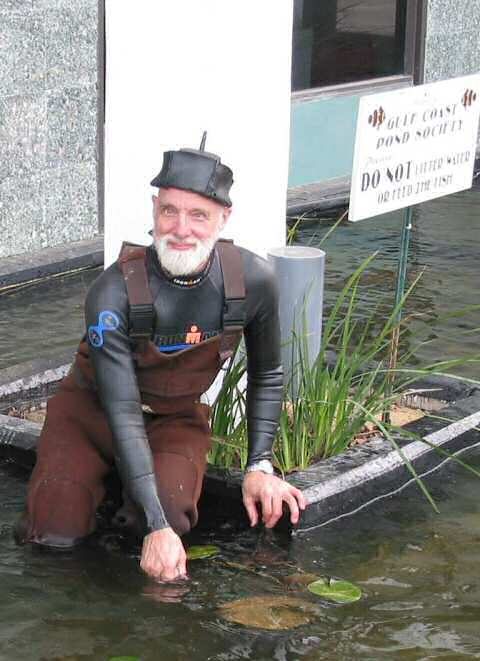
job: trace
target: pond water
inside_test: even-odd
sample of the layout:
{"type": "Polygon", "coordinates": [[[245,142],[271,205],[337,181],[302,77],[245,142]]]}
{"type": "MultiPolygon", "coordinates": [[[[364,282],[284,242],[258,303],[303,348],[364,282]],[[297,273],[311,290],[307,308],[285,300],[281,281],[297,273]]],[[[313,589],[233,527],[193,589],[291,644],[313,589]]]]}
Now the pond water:
{"type": "Polygon", "coordinates": [[[49,279],[30,286],[23,286],[4,293],[0,292],[0,369],[43,356],[57,354],[71,348],[73,353],[84,331],[84,302],[89,286],[102,270],[100,267],[49,279]]]}
{"type": "MultiPolygon", "coordinates": [[[[291,539],[226,525],[218,529],[209,528],[206,520],[190,542],[220,546],[220,559],[190,562],[191,581],[179,587],[166,589],[143,577],[138,567],[138,558],[105,532],[74,553],[61,554],[14,546],[12,528],[23,507],[27,475],[10,465],[0,463],[0,659],[59,661],[102,660],[124,655],[147,661],[184,659],[230,661],[237,659],[315,660],[386,659],[404,660],[480,658],[480,613],[478,479],[457,465],[448,466],[430,484],[442,514],[436,515],[414,487],[351,518],[291,539]],[[310,624],[285,632],[269,632],[228,623],[219,616],[218,606],[240,597],[283,593],[283,588],[265,574],[278,577],[297,570],[339,577],[359,585],[365,594],[360,602],[336,607],[303,594],[320,608],[310,624]],[[248,571],[228,566],[228,562],[244,564],[248,571]]],[[[408,278],[426,270],[409,304],[411,310],[420,310],[426,315],[416,322],[419,330],[439,339],[416,353],[421,362],[468,354],[478,350],[478,333],[461,334],[480,326],[479,312],[439,322],[444,314],[478,301],[479,191],[470,191],[424,205],[415,216],[408,278]]],[[[0,367],[76,346],[83,331],[83,298],[97,271],[89,271],[0,296],[0,367]]],[[[362,289],[366,314],[380,294],[393,293],[401,218],[400,214],[339,227],[323,246],[328,252],[326,291],[327,303],[361,259],[377,249],[381,252],[362,289]]],[[[328,221],[303,224],[298,241],[315,245],[332,224],[328,221]]],[[[474,364],[461,369],[475,378],[479,374],[474,364]]],[[[480,455],[470,455],[469,462],[480,468],[480,455]]],[[[391,302],[385,301],[385,314],[391,302]]]]}
{"type": "MultiPolygon", "coordinates": [[[[467,359],[479,351],[480,309],[465,311],[460,317],[451,315],[472,305],[480,305],[478,255],[480,243],[480,190],[471,190],[443,198],[415,207],[408,265],[408,285],[421,275],[420,281],[407,302],[405,315],[415,313],[416,318],[411,325],[410,345],[428,339],[430,343],[421,345],[415,352],[416,364],[426,365],[440,360],[467,359]]],[[[328,305],[332,304],[338,291],[345,283],[346,279],[362,261],[378,250],[378,255],[365,275],[361,289],[364,315],[369,316],[380,303],[380,313],[388,316],[393,306],[402,221],[402,211],[354,223],[341,223],[320,246],[326,253],[325,299],[328,305]]],[[[336,210],[323,220],[303,220],[299,226],[296,242],[315,246],[319,244],[343,210],[336,210]]],[[[480,370],[477,364],[466,364],[456,368],[456,372],[475,378],[480,375],[480,370]]]]}
{"type": "MultiPolygon", "coordinates": [[[[460,317],[446,318],[450,314],[473,304],[479,304],[478,248],[480,244],[480,190],[471,190],[427,203],[415,208],[408,273],[409,283],[421,273],[422,277],[407,306],[407,313],[422,313],[411,326],[418,339],[433,340],[416,351],[417,363],[427,364],[440,359],[466,358],[479,350],[478,334],[471,330],[480,328],[480,311],[469,312],[460,317]]],[[[83,307],[86,291],[102,269],[92,269],[48,280],[42,283],[0,294],[0,369],[47,354],[51,355],[69,348],[74,350],[84,330],[83,307]]],[[[400,212],[355,223],[342,223],[321,246],[327,253],[325,296],[327,305],[332,303],[336,293],[356,267],[375,251],[379,253],[364,279],[362,294],[365,316],[382,301],[380,310],[387,315],[393,302],[402,217],[400,212]]],[[[297,242],[303,244],[318,245],[341,211],[334,211],[327,220],[303,221],[299,228],[297,242]]],[[[474,377],[479,373],[476,365],[465,364],[456,371],[474,377]]]]}
{"type": "MultiPolygon", "coordinates": [[[[225,526],[217,531],[204,528],[190,541],[220,546],[220,558],[190,562],[190,582],[167,590],[141,575],[135,554],[118,550],[101,537],[73,553],[54,553],[14,546],[11,527],[23,508],[25,477],[6,465],[0,467],[0,578],[2,589],[0,605],[0,659],[56,661],[106,660],[114,656],[129,655],[145,661],[185,659],[227,661],[238,659],[316,660],[387,659],[402,660],[480,658],[480,584],[478,566],[480,535],[477,478],[468,476],[460,467],[450,466],[433,485],[433,493],[442,511],[436,516],[415,488],[408,488],[399,496],[343,521],[293,539],[225,526]],[[300,595],[319,607],[310,624],[286,631],[272,632],[231,624],[220,617],[218,607],[237,598],[285,593],[284,588],[272,579],[298,570],[339,577],[356,583],[364,592],[361,600],[351,605],[333,605],[305,593],[300,595]],[[225,562],[242,563],[249,571],[228,567],[225,562]]],[[[480,455],[469,460],[480,468],[480,455]]]]}

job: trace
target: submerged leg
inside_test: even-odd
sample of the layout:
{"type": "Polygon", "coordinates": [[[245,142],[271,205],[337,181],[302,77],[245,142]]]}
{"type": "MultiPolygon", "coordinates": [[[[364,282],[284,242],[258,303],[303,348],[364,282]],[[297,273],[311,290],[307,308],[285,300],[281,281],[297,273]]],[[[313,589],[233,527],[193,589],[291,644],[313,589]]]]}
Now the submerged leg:
{"type": "Polygon", "coordinates": [[[111,465],[111,436],[107,422],[94,394],[86,390],[62,390],[48,401],[46,419],[39,442],[37,453],[37,462],[28,485],[26,510],[16,528],[15,537],[20,544],[29,542],[59,548],[68,548],[77,544],[94,531],[96,526],[95,513],[105,493],[103,479],[111,465]]]}
{"type": "Polygon", "coordinates": [[[159,497],[171,527],[180,535],[186,534],[198,522],[198,513],[197,506],[201,491],[206,464],[206,456],[210,446],[210,430],[208,422],[208,407],[199,404],[191,411],[185,414],[158,417],[146,428],[153,455],[159,497]]]}

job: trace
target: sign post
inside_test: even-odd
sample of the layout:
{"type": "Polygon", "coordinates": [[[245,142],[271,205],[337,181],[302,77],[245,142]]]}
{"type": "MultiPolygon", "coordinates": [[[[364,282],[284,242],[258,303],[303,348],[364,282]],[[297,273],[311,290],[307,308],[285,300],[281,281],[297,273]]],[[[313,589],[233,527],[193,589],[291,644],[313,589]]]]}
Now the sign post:
{"type": "MultiPolygon", "coordinates": [[[[395,308],[399,305],[404,295],[407,269],[409,244],[412,225],[412,206],[439,197],[470,188],[472,184],[480,110],[480,74],[467,76],[416,87],[361,97],[359,107],[350,198],[349,221],[357,221],[406,207],[402,231],[396,285],[395,308]]],[[[392,340],[390,366],[393,370],[397,363],[399,328],[397,324],[392,340]]],[[[402,313],[399,309],[397,319],[398,323],[402,313]]]]}
{"type": "MultiPolygon", "coordinates": [[[[395,303],[395,308],[400,305],[405,292],[406,277],[407,271],[409,247],[412,226],[413,208],[410,206],[405,209],[401,235],[400,250],[397,272],[395,303]]],[[[389,365],[389,369],[395,369],[397,362],[399,339],[399,323],[401,319],[401,307],[397,312],[397,324],[394,329],[392,337],[389,365]]],[[[387,392],[387,396],[391,393],[387,392]]]]}

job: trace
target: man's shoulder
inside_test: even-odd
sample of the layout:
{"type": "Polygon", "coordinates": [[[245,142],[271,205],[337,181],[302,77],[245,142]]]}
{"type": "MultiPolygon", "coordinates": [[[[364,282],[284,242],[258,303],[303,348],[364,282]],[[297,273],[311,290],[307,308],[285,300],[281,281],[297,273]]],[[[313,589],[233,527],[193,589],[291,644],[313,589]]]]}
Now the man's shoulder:
{"type": "Polygon", "coordinates": [[[242,258],[244,269],[245,278],[246,282],[251,281],[261,284],[262,283],[269,283],[275,280],[274,272],[272,266],[269,261],[257,254],[241,246],[236,246],[239,248],[242,258]]]}
{"type": "Polygon", "coordinates": [[[89,289],[87,296],[87,301],[100,303],[114,301],[122,302],[126,294],[126,290],[124,278],[117,261],[115,261],[100,274],[93,282],[89,289]]]}
{"type": "Polygon", "coordinates": [[[257,254],[243,247],[239,246],[244,268],[245,287],[248,300],[253,304],[256,309],[258,305],[269,305],[274,304],[278,297],[278,291],[277,280],[272,266],[269,261],[257,254]]]}

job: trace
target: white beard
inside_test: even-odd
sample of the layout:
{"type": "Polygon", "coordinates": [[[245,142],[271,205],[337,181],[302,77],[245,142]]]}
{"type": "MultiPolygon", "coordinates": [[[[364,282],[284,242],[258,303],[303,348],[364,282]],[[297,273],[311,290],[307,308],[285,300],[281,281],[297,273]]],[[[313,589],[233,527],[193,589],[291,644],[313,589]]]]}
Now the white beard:
{"type": "Polygon", "coordinates": [[[217,231],[209,238],[204,240],[189,238],[187,243],[192,243],[196,247],[183,251],[169,248],[168,241],[175,242],[179,240],[173,235],[169,234],[158,237],[154,234],[154,244],[160,264],[166,271],[175,276],[189,275],[199,271],[203,263],[207,261],[220,234],[220,226],[217,231]]]}

